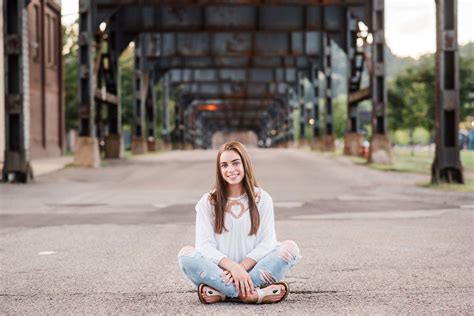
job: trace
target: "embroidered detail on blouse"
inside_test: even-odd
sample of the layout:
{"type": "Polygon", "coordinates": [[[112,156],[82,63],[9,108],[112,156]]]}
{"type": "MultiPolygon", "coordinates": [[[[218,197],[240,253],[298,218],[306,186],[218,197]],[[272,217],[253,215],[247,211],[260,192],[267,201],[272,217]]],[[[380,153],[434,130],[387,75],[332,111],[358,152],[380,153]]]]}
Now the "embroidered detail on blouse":
{"type": "Polygon", "coordinates": [[[260,201],[261,197],[261,189],[259,188],[257,188],[255,194],[255,201],[257,205],[260,201]]]}
{"type": "Polygon", "coordinates": [[[237,200],[235,201],[229,201],[226,206],[226,213],[227,213],[232,216],[236,219],[239,219],[247,210],[248,212],[248,207],[246,208],[244,204],[241,202],[237,200]]]}
{"type": "MultiPolygon", "coordinates": [[[[255,193],[255,203],[258,204],[260,202],[261,198],[261,188],[257,187],[256,187],[254,191],[255,193]]],[[[214,190],[213,190],[209,192],[207,196],[209,205],[215,206],[215,204],[213,200],[211,194],[216,191],[214,190]]]]}

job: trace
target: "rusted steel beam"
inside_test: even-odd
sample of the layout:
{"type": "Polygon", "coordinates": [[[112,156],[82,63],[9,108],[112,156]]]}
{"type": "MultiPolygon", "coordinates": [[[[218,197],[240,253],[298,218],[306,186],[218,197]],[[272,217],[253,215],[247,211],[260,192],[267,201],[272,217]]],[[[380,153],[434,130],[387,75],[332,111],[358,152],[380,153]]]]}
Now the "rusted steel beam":
{"type": "Polygon", "coordinates": [[[146,127],[147,131],[146,135],[147,139],[147,146],[148,151],[156,151],[156,128],[157,112],[156,95],[156,91],[154,88],[156,84],[158,77],[157,73],[151,72],[150,76],[151,76],[149,83],[149,92],[148,96],[146,100],[146,122],[147,126],[146,127]]]}
{"type": "Polygon", "coordinates": [[[324,60],[323,64],[324,66],[323,70],[325,77],[325,135],[333,135],[333,109],[332,104],[333,100],[332,91],[332,41],[329,36],[325,36],[323,40],[324,42],[324,60]]]}
{"type": "Polygon", "coordinates": [[[7,182],[9,181],[26,183],[33,178],[33,172],[30,165],[29,144],[29,113],[30,109],[28,100],[29,86],[28,68],[29,69],[27,24],[28,14],[25,0],[17,0],[13,1],[4,1],[2,21],[4,24],[3,33],[4,43],[4,74],[5,96],[1,96],[5,98],[5,143],[4,162],[2,172],[2,181],[7,182]]]}
{"type": "Polygon", "coordinates": [[[170,83],[169,74],[164,74],[162,81],[162,135],[161,135],[163,143],[167,143],[170,141],[170,137],[169,116],[169,105],[170,87],[170,83]]]}
{"type": "Polygon", "coordinates": [[[196,83],[194,84],[182,84],[180,87],[184,93],[200,96],[206,96],[211,97],[216,96],[215,98],[221,97],[228,98],[251,97],[253,96],[258,97],[269,97],[282,95],[286,93],[287,85],[283,84],[259,83],[251,83],[227,84],[223,83],[211,84],[206,84],[196,83]]]}
{"type": "Polygon", "coordinates": [[[117,95],[111,93],[101,89],[96,89],[95,94],[94,96],[96,101],[104,102],[105,103],[116,106],[118,105],[118,100],[117,95]]]}
{"type": "Polygon", "coordinates": [[[122,142],[121,99],[121,78],[119,62],[120,51],[119,48],[122,38],[122,34],[117,31],[119,23],[114,16],[107,26],[107,46],[106,57],[107,63],[104,67],[104,76],[107,92],[108,90],[117,103],[108,105],[107,117],[108,133],[105,138],[105,158],[120,158],[122,153],[122,142]]]}
{"type": "Polygon", "coordinates": [[[211,68],[236,69],[265,68],[269,69],[280,68],[294,68],[306,70],[310,63],[320,63],[320,58],[310,58],[301,56],[299,57],[210,57],[162,58],[159,59],[154,62],[155,71],[161,71],[171,69],[204,69],[211,68]]]}
{"type": "Polygon", "coordinates": [[[139,5],[149,5],[147,6],[161,5],[173,7],[193,6],[214,5],[303,5],[326,6],[330,6],[334,5],[339,6],[362,6],[367,5],[368,0],[97,0],[97,6],[106,8],[110,7],[115,8],[118,6],[139,5]]]}
{"type": "Polygon", "coordinates": [[[144,52],[147,43],[144,40],[144,36],[140,35],[135,42],[134,71],[134,121],[132,132],[132,152],[135,154],[142,154],[146,152],[145,125],[145,107],[147,96],[149,92],[149,87],[150,73],[146,70],[144,52]]]}
{"type": "Polygon", "coordinates": [[[385,66],[385,43],[384,20],[384,0],[373,0],[374,5],[373,10],[373,20],[372,18],[373,28],[372,30],[374,39],[373,44],[373,52],[372,56],[373,64],[373,71],[371,80],[372,88],[373,112],[373,130],[375,134],[385,135],[387,130],[386,109],[387,91],[386,87],[385,66]]]}
{"type": "Polygon", "coordinates": [[[146,40],[149,44],[145,53],[148,58],[197,57],[201,56],[220,57],[256,57],[260,56],[265,57],[269,56],[288,57],[304,56],[316,58],[321,55],[320,38],[322,33],[318,32],[267,32],[260,31],[256,32],[245,32],[231,33],[219,32],[215,33],[201,32],[196,33],[170,32],[161,34],[159,33],[146,33],[146,40]]]}
{"type": "MultiPolygon", "coordinates": [[[[338,32],[344,28],[344,16],[347,3],[343,6],[332,5],[326,6],[311,5],[306,6],[296,5],[268,5],[260,6],[256,4],[238,5],[199,5],[183,6],[179,8],[156,4],[152,5],[137,5],[115,6],[117,16],[122,22],[123,29],[129,32],[244,32],[254,32],[258,31],[269,32],[278,32],[285,31],[289,32],[310,31],[338,32]]],[[[365,10],[360,10],[361,20],[366,20],[365,10]]],[[[99,12],[111,9],[98,5],[99,12]]]]}
{"type": "Polygon", "coordinates": [[[227,84],[244,82],[251,83],[280,83],[293,84],[296,79],[296,69],[294,68],[267,69],[263,68],[257,69],[253,68],[245,69],[230,69],[208,68],[206,69],[174,69],[170,70],[171,85],[175,86],[187,83],[229,83],[227,84]]]}
{"type": "Polygon", "coordinates": [[[436,64],[436,86],[435,90],[436,104],[435,116],[436,134],[436,148],[434,161],[432,165],[432,175],[431,179],[432,183],[447,182],[464,183],[460,154],[458,135],[460,93],[459,56],[459,52],[457,35],[458,29],[457,16],[458,0],[436,0],[436,23],[437,41],[436,64]]]}
{"type": "MultiPolygon", "coordinates": [[[[349,95],[349,99],[348,99],[350,104],[358,103],[371,98],[372,95],[370,86],[367,88],[363,88],[363,89],[352,92],[349,95]]],[[[351,131],[355,132],[357,124],[354,122],[351,126],[351,131]]]]}
{"type": "Polygon", "coordinates": [[[311,66],[308,70],[308,78],[311,84],[312,90],[313,88],[312,101],[311,118],[314,120],[313,125],[313,137],[319,137],[321,133],[320,128],[320,122],[319,99],[319,77],[318,79],[319,69],[315,65],[311,65],[311,66]]]}
{"type": "Polygon", "coordinates": [[[210,106],[208,105],[214,106],[218,111],[221,107],[225,109],[225,108],[229,107],[234,108],[234,107],[238,108],[240,107],[246,109],[262,108],[266,108],[270,106],[276,102],[274,98],[248,98],[235,100],[217,99],[207,98],[209,99],[194,98],[188,108],[203,106],[210,106]]]}
{"type": "Polygon", "coordinates": [[[305,87],[304,83],[305,77],[304,78],[303,72],[298,72],[298,79],[296,82],[296,91],[299,104],[299,136],[300,140],[304,140],[305,138],[306,120],[305,99],[305,87]]]}
{"type": "Polygon", "coordinates": [[[386,78],[385,33],[385,0],[372,0],[372,10],[371,29],[373,36],[371,85],[372,91],[372,135],[370,141],[370,145],[368,159],[368,163],[373,163],[392,164],[392,149],[390,140],[387,131],[387,89],[386,78]]]}
{"type": "Polygon", "coordinates": [[[93,60],[94,38],[94,33],[92,30],[92,22],[93,16],[92,7],[90,4],[90,0],[80,0],[79,5],[80,18],[79,21],[79,75],[80,79],[79,94],[79,136],[90,137],[96,137],[96,129],[94,116],[95,110],[94,93],[91,92],[96,90],[96,73],[94,66],[99,59],[93,60]]]}
{"type": "Polygon", "coordinates": [[[97,73],[94,65],[100,65],[100,58],[94,59],[94,53],[96,33],[93,26],[95,14],[95,7],[92,0],[79,0],[79,40],[78,38],[79,49],[78,57],[79,63],[79,93],[78,97],[79,137],[76,144],[76,149],[74,159],[74,164],[78,166],[98,167],[100,164],[99,146],[97,137],[96,112],[95,92],[97,88],[97,73]]]}
{"type": "Polygon", "coordinates": [[[353,17],[352,13],[348,9],[347,18],[347,42],[348,46],[347,53],[349,61],[348,82],[347,86],[348,98],[348,106],[347,111],[348,115],[346,131],[352,133],[357,133],[358,129],[358,103],[366,98],[371,96],[370,89],[360,90],[360,84],[362,77],[364,66],[363,52],[357,42],[359,38],[358,34],[360,30],[358,26],[358,21],[353,17]]]}

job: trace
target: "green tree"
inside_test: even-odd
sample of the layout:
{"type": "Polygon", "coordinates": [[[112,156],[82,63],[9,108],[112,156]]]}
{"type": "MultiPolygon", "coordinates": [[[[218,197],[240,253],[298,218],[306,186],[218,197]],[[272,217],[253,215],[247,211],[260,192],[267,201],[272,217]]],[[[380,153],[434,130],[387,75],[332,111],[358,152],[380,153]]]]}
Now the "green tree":
{"type": "MultiPolygon", "coordinates": [[[[416,128],[418,126],[426,128],[432,136],[435,125],[435,111],[436,107],[435,98],[435,62],[433,54],[423,56],[413,67],[404,69],[394,80],[389,83],[388,97],[389,113],[389,126],[391,130],[416,128]],[[420,124],[415,126],[412,124],[420,124]]],[[[474,54],[462,54],[460,57],[460,117],[462,121],[467,115],[473,115],[474,111],[472,107],[472,102],[469,98],[469,93],[474,91],[474,54]]]]}
{"type": "Polygon", "coordinates": [[[347,122],[347,109],[346,100],[343,98],[336,98],[333,102],[333,127],[334,133],[337,138],[343,138],[345,133],[347,122]]]}
{"type": "Polygon", "coordinates": [[[432,133],[434,126],[434,112],[435,108],[434,95],[434,60],[428,56],[421,59],[415,67],[404,69],[390,84],[388,93],[389,113],[389,126],[391,130],[405,129],[409,132],[409,144],[414,145],[414,132],[416,127],[423,127],[432,133]]]}
{"type": "Polygon", "coordinates": [[[123,127],[127,129],[131,128],[133,121],[133,109],[134,101],[133,103],[134,95],[133,86],[134,54],[134,50],[132,46],[128,46],[126,50],[122,54],[119,60],[119,64],[121,76],[121,101],[122,105],[121,112],[122,123],[123,127]]]}
{"type": "Polygon", "coordinates": [[[65,101],[65,116],[66,131],[78,128],[78,105],[79,101],[78,96],[79,91],[78,90],[79,79],[78,68],[79,61],[78,60],[78,45],[77,41],[78,35],[78,26],[77,22],[67,26],[63,26],[63,48],[62,52],[63,58],[63,77],[65,101]]]}
{"type": "MultiPolygon", "coordinates": [[[[460,62],[460,78],[461,82],[460,93],[460,105],[461,109],[460,114],[461,121],[465,119],[468,115],[474,115],[474,107],[473,100],[469,98],[469,94],[474,92],[474,52],[465,56],[461,55],[460,62]]],[[[474,46],[474,43],[471,43],[471,47],[474,46]]]]}

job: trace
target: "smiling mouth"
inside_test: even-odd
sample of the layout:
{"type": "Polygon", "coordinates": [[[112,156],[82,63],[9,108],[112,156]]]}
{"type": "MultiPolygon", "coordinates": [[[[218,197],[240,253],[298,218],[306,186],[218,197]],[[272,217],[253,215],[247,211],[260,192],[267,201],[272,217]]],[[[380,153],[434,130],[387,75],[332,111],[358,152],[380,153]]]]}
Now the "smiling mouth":
{"type": "Polygon", "coordinates": [[[237,175],[231,175],[233,176],[228,176],[229,179],[233,180],[237,178],[239,176],[237,175]]]}

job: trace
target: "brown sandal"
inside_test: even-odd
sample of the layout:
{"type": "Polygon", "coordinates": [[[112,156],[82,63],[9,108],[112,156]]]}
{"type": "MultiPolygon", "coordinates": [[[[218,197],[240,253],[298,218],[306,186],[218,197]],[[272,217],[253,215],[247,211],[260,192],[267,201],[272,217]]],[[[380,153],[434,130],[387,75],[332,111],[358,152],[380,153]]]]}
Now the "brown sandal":
{"type": "Polygon", "coordinates": [[[206,304],[212,304],[207,302],[206,302],[203,296],[202,295],[202,290],[205,285],[207,287],[206,291],[206,295],[209,296],[219,296],[220,298],[220,300],[212,303],[222,302],[226,300],[226,296],[209,286],[205,284],[200,284],[198,288],[198,296],[201,303],[206,304]]]}
{"type": "Polygon", "coordinates": [[[277,295],[281,293],[281,291],[282,291],[280,286],[276,290],[272,289],[272,286],[277,285],[283,285],[284,286],[286,291],[283,297],[277,301],[268,303],[277,303],[282,301],[286,299],[289,293],[289,286],[286,282],[282,281],[283,282],[277,282],[270,285],[262,289],[258,288],[256,288],[257,293],[258,297],[256,304],[262,304],[265,297],[273,295],[277,295]]]}

